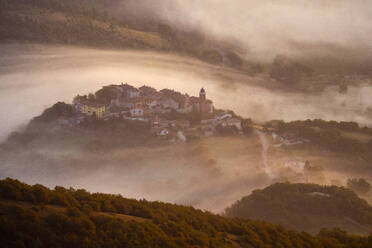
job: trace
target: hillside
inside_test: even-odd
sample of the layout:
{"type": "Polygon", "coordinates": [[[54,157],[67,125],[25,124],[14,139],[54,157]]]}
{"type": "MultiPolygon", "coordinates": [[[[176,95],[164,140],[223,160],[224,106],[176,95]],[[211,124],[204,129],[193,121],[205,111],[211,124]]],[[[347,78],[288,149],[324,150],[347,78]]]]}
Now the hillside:
{"type": "Polygon", "coordinates": [[[125,84],[105,86],[94,94],[75,97],[73,104],[58,102],[33,119],[24,128],[10,134],[7,140],[0,145],[0,174],[4,177],[12,177],[27,181],[30,178],[39,178],[38,182],[44,184],[79,185],[90,190],[99,190],[122,193],[130,196],[186,204],[218,212],[257,185],[261,186],[269,180],[257,169],[260,159],[261,146],[257,137],[253,135],[249,127],[241,124],[249,121],[236,116],[232,111],[222,111],[210,109],[211,113],[202,113],[207,119],[202,121],[198,106],[200,98],[165,89],[160,91],[147,87],[140,87],[139,91],[135,88],[125,84]],[[99,118],[83,110],[88,106],[105,103],[105,114],[99,118]],[[174,98],[181,100],[192,100],[186,105],[173,104],[169,106],[168,102],[172,102],[174,98]],[[141,115],[131,113],[134,108],[143,110],[141,115]],[[140,93],[138,97],[128,97],[129,92],[140,93]],[[146,89],[152,93],[145,97],[146,89]],[[257,173],[253,174],[249,170],[257,170],[257,173]],[[156,103],[155,107],[147,105],[156,103]],[[129,90],[122,92],[123,87],[129,90]],[[184,194],[178,194],[181,189],[184,194]],[[120,100],[119,105],[115,101],[120,100]]]}
{"type": "Polygon", "coordinates": [[[347,122],[327,121],[318,119],[301,121],[300,120],[288,122],[278,121],[267,122],[267,128],[273,127],[272,146],[269,155],[274,155],[272,163],[279,163],[283,160],[287,160],[289,151],[293,157],[299,157],[309,161],[314,165],[320,166],[326,169],[346,172],[348,171],[361,172],[367,177],[371,171],[372,151],[372,129],[368,127],[361,127],[357,122],[347,122]]]}
{"type": "Polygon", "coordinates": [[[99,12],[92,6],[74,3],[68,1],[64,3],[57,1],[41,1],[37,3],[32,1],[3,1],[0,2],[1,9],[0,36],[2,41],[19,41],[43,43],[58,44],[66,44],[114,48],[135,48],[164,50],[170,48],[169,42],[157,33],[152,33],[140,31],[129,28],[126,24],[122,23],[118,20],[108,17],[106,12],[99,12]]]}
{"type": "Polygon", "coordinates": [[[159,91],[149,86],[143,86],[138,89],[128,84],[116,84],[101,87],[97,92],[82,96],[78,95],[73,99],[72,104],[67,104],[63,102],[58,102],[51,107],[44,110],[41,115],[33,118],[22,132],[13,132],[0,147],[9,150],[21,147],[26,147],[32,143],[50,147],[54,144],[62,144],[61,140],[66,141],[65,149],[80,144],[80,148],[93,148],[93,150],[111,151],[116,148],[150,144],[156,145],[165,144],[167,139],[171,142],[185,142],[213,136],[229,136],[241,134],[251,134],[252,130],[249,126],[250,120],[239,117],[231,110],[218,110],[213,107],[213,101],[205,98],[205,109],[203,113],[198,103],[203,104],[202,98],[188,95],[169,89],[163,89],[159,91]]]}
{"type": "Polygon", "coordinates": [[[157,51],[196,58],[209,64],[229,67],[242,74],[261,81],[267,81],[263,85],[269,84],[271,89],[280,89],[309,92],[319,92],[330,86],[338,87],[341,94],[347,93],[349,87],[366,84],[370,84],[371,73],[369,69],[372,62],[363,49],[339,49],[333,50],[332,46],[324,48],[331,56],[326,53],[317,53],[312,55],[292,57],[279,54],[269,54],[275,58],[271,61],[262,61],[252,54],[243,45],[235,40],[215,37],[198,28],[188,29],[178,23],[164,23],[163,19],[150,12],[142,12],[141,4],[134,4],[135,0],[120,1],[116,0],[69,0],[65,1],[51,0],[21,0],[17,1],[5,0],[0,0],[0,44],[17,43],[59,45],[67,45],[105,49],[129,49],[157,51]]]}
{"type": "Polygon", "coordinates": [[[372,230],[372,207],[365,201],[359,198],[356,194],[349,190],[341,187],[331,186],[323,186],[312,184],[300,184],[278,183],[261,190],[256,190],[250,195],[242,198],[224,211],[228,217],[240,217],[273,222],[273,223],[280,224],[288,228],[315,233],[325,227],[330,228],[339,227],[349,232],[367,234],[372,230]]]}
{"type": "Polygon", "coordinates": [[[179,30],[150,16],[133,17],[134,12],[141,11],[128,8],[116,7],[121,2],[115,1],[96,1],[92,0],[64,1],[51,0],[35,1],[22,0],[18,1],[0,0],[0,42],[5,43],[13,42],[30,43],[37,43],[55,45],[66,45],[83,46],[110,49],[133,49],[150,50],[175,53],[190,56],[212,64],[223,64],[231,67],[244,69],[244,62],[236,52],[235,49],[220,43],[211,38],[206,39],[203,35],[197,32],[179,30]]]}
{"type": "Polygon", "coordinates": [[[125,198],[119,195],[113,195],[96,193],[92,194],[84,190],[67,189],[62,187],[56,187],[53,191],[41,185],[30,186],[13,179],[0,180],[0,224],[2,247],[150,247],[288,247],[370,247],[371,239],[366,237],[350,236],[339,230],[323,230],[316,236],[286,230],[282,227],[266,223],[247,220],[226,218],[189,207],[158,202],[139,201],[125,198]]]}

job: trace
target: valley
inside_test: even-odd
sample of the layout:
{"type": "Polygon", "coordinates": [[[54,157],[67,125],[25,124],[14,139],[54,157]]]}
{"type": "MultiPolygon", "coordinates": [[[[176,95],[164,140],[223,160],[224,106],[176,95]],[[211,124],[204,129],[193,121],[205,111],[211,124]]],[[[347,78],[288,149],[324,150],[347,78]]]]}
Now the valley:
{"type": "MultiPolygon", "coordinates": [[[[218,213],[243,196],[258,188],[265,187],[276,182],[316,183],[330,185],[345,186],[349,178],[363,178],[370,180],[370,143],[353,139],[360,136],[367,137],[371,131],[367,128],[359,128],[357,124],[350,122],[328,122],[319,120],[297,121],[287,123],[272,121],[262,125],[237,117],[232,118],[233,112],[226,110],[216,110],[199,119],[194,118],[201,104],[187,106],[169,105],[169,101],[176,95],[178,100],[203,99],[167,90],[157,91],[147,86],[137,89],[127,84],[118,84],[104,87],[89,97],[91,104],[81,95],[75,98],[73,105],[58,103],[44,111],[42,115],[33,119],[23,131],[12,133],[2,145],[0,171],[3,177],[19,178],[29,183],[42,183],[50,187],[57,185],[72,185],[94,191],[118,193],[137,199],[143,197],[150,200],[159,200],[189,205],[218,213]],[[143,91],[159,96],[158,105],[151,107],[152,101],[144,101],[143,91]],[[93,113],[82,109],[103,100],[107,102],[103,112],[99,109],[92,108],[93,113]],[[234,118],[240,122],[240,130],[233,125],[222,128],[227,121],[234,118]],[[356,150],[346,154],[339,150],[354,144],[356,150]],[[311,132],[326,134],[334,132],[333,127],[338,130],[338,136],[315,135],[311,132]],[[188,122],[187,126],[178,126],[179,121],[188,122]],[[117,106],[118,98],[123,105],[117,106]],[[132,104],[134,98],[139,104],[132,104]],[[140,112],[131,110],[141,110],[141,116],[137,116],[140,112]],[[312,131],[306,134],[303,129],[312,131]],[[195,121],[190,124],[188,118],[195,121]],[[181,139],[179,132],[184,133],[181,139]],[[127,97],[133,93],[133,97],[127,97]]],[[[371,202],[371,194],[361,196],[371,202]]]]}
{"type": "Polygon", "coordinates": [[[371,3],[363,0],[282,1],[272,0],[223,1],[211,0],[189,1],[177,0],[0,0],[0,241],[3,248],[48,247],[102,248],[107,247],[158,248],[363,248],[372,247],[372,88],[371,3]]]}

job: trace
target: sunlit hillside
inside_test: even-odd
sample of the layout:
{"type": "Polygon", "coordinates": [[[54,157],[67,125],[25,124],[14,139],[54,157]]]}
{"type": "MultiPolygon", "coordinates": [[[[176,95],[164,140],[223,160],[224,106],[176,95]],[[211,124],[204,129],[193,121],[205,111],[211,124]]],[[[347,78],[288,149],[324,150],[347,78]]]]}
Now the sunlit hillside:
{"type": "Polygon", "coordinates": [[[232,247],[306,247],[310,248],[339,247],[369,247],[371,243],[370,238],[349,235],[339,229],[331,230],[323,229],[316,237],[304,232],[300,233],[287,230],[280,226],[256,221],[226,218],[189,207],[159,202],[140,201],[124,198],[118,195],[96,193],[92,194],[82,189],[56,187],[53,191],[39,184],[32,186],[24,184],[15,180],[7,179],[0,181],[0,235],[3,247],[49,247],[53,246],[70,247],[173,247],[211,247],[215,248],[232,247]]]}
{"type": "Polygon", "coordinates": [[[127,25],[109,17],[105,14],[94,9],[83,5],[75,5],[52,2],[43,4],[33,5],[26,1],[17,3],[1,1],[3,8],[1,14],[2,21],[0,25],[1,41],[19,41],[47,43],[62,44],[68,44],[88,46],[96,46],[112,48],[134,48],[166,50],[171,47],[168,41],[157,33],[144,32],[128,28],[127,25]],[[73,13],[68,10],[74,9],[73,13]]]}

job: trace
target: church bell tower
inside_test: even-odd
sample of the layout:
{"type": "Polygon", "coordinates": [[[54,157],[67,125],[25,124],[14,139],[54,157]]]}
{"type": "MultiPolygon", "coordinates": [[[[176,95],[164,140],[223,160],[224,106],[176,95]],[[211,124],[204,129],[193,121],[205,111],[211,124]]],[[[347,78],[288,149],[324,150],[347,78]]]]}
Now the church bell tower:
{"type": "Polygon", "coordinates": [[[206,92],[204,88],[203,87],[200,91],[199,96],[199,101],[200,113],[204,114],[205,113],[207,112],[206,103],[206,92]]]}

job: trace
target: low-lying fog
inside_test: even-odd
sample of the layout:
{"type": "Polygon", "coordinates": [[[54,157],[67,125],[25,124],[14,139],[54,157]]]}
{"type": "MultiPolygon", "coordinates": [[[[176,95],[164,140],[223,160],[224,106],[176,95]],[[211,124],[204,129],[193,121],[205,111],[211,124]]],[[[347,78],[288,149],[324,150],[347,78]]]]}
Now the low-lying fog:
{"type": "MultiPolygon", "coordinates": [[[[313,56],[331,54],[338,56],[343,49],[350,50],[359,58],[370,57],[371,45],[371,32],[372,28],[371,17],[372,2],[368,0],[356,0],[352,1],[346,0],[318,0],[314,1],[302,0],[295,1],[291,0],[232,0],[227,2],[223,0],[159,0],[155,2],[151,0],[126,0],[117,5],[111,7],[111,11],[120,16],[125,16],[124,10],[137,10],[131,13],[141,19],[145,16],[155,16],[174,26],[188,29],[201,30],[208,35],[222,39],[232,39],[241,46],[250,58],[254,55],[255,59],[271,61],[278,54],[285,54],[291,56],[313,56]],[[335,55],[330,48],[336,49],[335,55]]],[[[351,59],[347,56],[342,59],[351,59]]]]}
{"type": "MultiPolygon", "coordinates": [[[[350,87],[347,94],[339,94],[336,88],[329,88],[323,92],[311,94],[289,93],[284,90],[272,90],[266,87],[260,87],[260,84],[270,85],[270,79],[263,76],[254,78],[229,69],[211,66],[195,60],[149,52],[125,51],[107,51],[90,49],[40,46],[6,45],[1,45],[0,70],[0,112],[4,114],[0,124],[0,140],[4,139],[9,133],[57,101],[71,102],[73,97],[78,94],[84,94],[96,91],[102,86],[114,83],[127,82],[136,86],[149,85],[158,89],[169,88],[193,95],[197,95],[201,87],[206,87],[208,98],[213,100],[217,108],[231,109],[245,117],[250,117],[258,121],[264,121],[275,119],[292,120],[318,118],[329,120],[336,120],[355,121],[367,125],[372,125],[372,115],[367,115],[365,111],[368,107],[372,107],[371,93],[372,87],[368,86],[357,88],[350,87]]],[[[278,88],[273,81],[272,88],[278,88]]]]}
{"type": "MultiPolygon", "coordinates": [[[[105,85],[113,83],[127,82],[136,86],[149,85],[158,89],[170,88],[192,95],[197,95],[201,87],[206,87],[208,98],[213,100],[217,108],[231,109],[243,116],[259,121],[275,119],[292,120],[314,118],[353,121],[372,126],[372,117],[365,112],[371,105],[372,87],[350,88],[347,94],[339,94],[337,89],[329,88],[322,92],[310,94],[288,92],[273,85],[270,90],[270,79],[264,76],[254,78],[230,69],[212,66],[192,59],[149,52],[129,51],[106,51],[91,49],[29,45],[2,45],[0,61],[0,141],[4,140],[9,133],[20,128],[33,117],[40,114],[43,110],[58,101],[70,102],[75,95],[93,92],[105,85]]],[[[39,157],[43,157],[43,163],[37,166],[32,164],[32,154],[20,154],[20,158],[10,163],[0,163],[0,177],[12,176],[29,183],[41,183],[51,186],[58,185],[81,187],[94,191],[121,193],[126,196],[184,203],[218,212],[256,187],[269,184],[271,180],[259,169],[261,161],[261,145],[257,138],[249,143],[239,140],[231,142],[232,151],[222,154],[229,146],[230,140],[224,140],[222,146],[217,147],[211,142],[192,148],[165,150],[159,149],[159,158],[156,151],[132,150],[115,152],[90,158],[78,158],[79,154],[69,151],[55,151],[57,154],[44,154],[45,150],[36,151],[39,157]],[[92,164],[88,170],[76,165],[76,161],[92,164]],[[47,170],[49,165],[56,169],[47,170]]]]}

